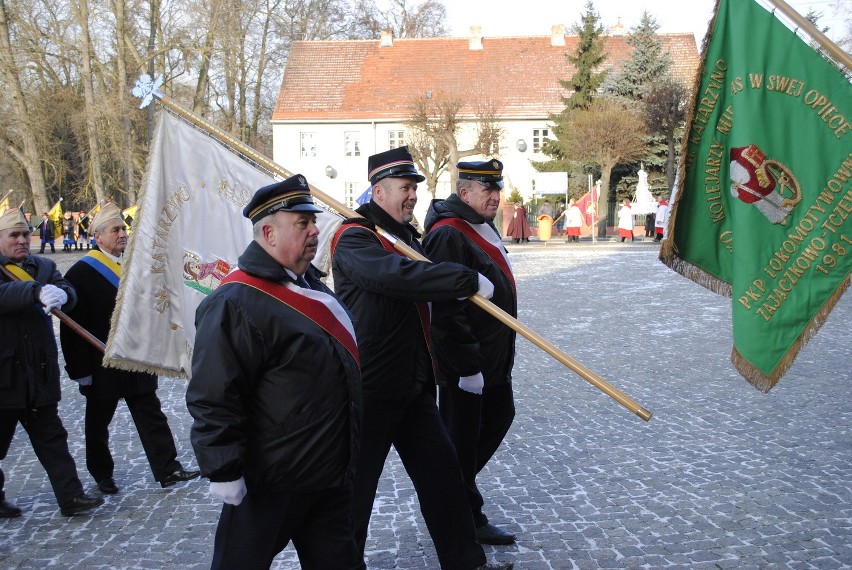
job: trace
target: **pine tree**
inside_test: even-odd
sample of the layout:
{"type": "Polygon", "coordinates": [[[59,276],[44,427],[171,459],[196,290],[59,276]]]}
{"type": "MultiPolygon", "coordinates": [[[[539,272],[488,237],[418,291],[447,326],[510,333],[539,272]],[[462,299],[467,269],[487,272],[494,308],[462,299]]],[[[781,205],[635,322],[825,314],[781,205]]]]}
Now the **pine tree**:
{"type": "Polygon", "coordinates": [[[646,10],[642,15],[639,25],[632,29],[625,41],[632,49],[628,58],[617,73],[608,77],[603,86],[604,91],[620,96],[636,100],[643,99],[645,95],[655,84],[666,76],[671,66],[670,56],[656,32],[660,25],[646,10]]]}
{"type": "Polygon", "coordinates": [[[561,97],[566,106],[562,116],[577,108],[587,108],[593,100],[598,88],[603,82],[606,75],[605,71],[596,71],[606,60],[607,55],[604,51],[605,44],[602,36],[604,32],[599,16],[595,10],[592,0],[587,0],[586,11],[581,17],[580,23],[575,25],[573,29],[579,37],[576,55],[566,55],[569,62],[574,66],[576,71],[570,80],[560,80],[560,85],[572,94],[568,97],[561,97]]]}

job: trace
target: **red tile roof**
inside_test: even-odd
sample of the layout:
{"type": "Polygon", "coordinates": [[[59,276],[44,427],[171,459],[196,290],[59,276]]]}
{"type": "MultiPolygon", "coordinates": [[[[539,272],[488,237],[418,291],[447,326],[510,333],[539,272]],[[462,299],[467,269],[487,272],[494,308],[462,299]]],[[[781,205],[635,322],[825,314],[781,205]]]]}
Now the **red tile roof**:
{"type": "MultiPolygon", "coordinates": [[[[578,36],[565,36],[565,46],[551,46],[551,36],[530,37],[483,37],[481,50],[470,50],[468,38],[395,39],[392,46],[380,47],[380,40],[348,41],[298,41],[293,43],[272,121],[329,121],[402,119],[407,116],[411,99],[428,91],[434,94],[485,90],[496,103],[501,118],[543,117],[562,110],[561,96],[566,95],[557,80],[570,78],[575,73],[564,54],[575,54],[578,36]]],[[[659,34],[671,56],[674,75],[690,86],[698,63],[698,53],[693,34],[659,34]]],[[[607,70],[619,67],[630,51],[624,36],[606,36],[607,70]]],[[[462,108],[462,115],[474,115],[474,108],[462,108]]]]}

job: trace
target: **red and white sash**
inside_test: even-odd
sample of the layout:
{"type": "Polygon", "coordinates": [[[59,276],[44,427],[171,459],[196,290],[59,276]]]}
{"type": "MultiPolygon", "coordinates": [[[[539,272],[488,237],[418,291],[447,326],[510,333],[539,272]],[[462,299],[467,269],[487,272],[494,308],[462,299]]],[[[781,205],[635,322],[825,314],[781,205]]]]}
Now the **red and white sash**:
{"type": "Polygon", "coordinates": [[[432,225],[430,231],[442,226],[451,226],[464,234],[486,254],[500,269],[512,285],[514,291],[516,289],[515,280],[511,269],[511,265],[500,238],[488,224],[472,224],[460,218],[442,218],[432,225]]]}
{"type": "Polygon", "coordinates": [[[220,287],[232,283],[240,283],[268,294],[311,320],[333,337],[351,354],[360,368],[360,359],[353,325],[347,313],[335,298],[323,292],[303,288],[291,283],[284,285],[250,275],[238,269],[229,274],[221,283],[220,287]]]}

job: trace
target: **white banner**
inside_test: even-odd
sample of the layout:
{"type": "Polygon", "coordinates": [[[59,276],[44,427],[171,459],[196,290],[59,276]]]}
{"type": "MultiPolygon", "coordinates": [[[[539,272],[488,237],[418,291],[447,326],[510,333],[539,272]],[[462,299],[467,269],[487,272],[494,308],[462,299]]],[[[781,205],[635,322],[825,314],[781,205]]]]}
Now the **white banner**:
{"type": "MultiPolygon", "coordinates": [[[[148,169],[122,270],[122,277],[104,360],[105,365],[128,370],[142,370],[168,376],[189,377],[195,333],[194,320],[196,307],[237,264],[237,260],[252,239],[252,223],[242,215],[242,209],[257,189],[276,181],[270,175],[251,164],[210,136],[169,113],[162,110],[148,161],[148,169]]],[[[313,264],[325,271],[331,236],[342,220],[336,214],[323,212],[317,216],[320,227],[320,250],[313,264]]]]}

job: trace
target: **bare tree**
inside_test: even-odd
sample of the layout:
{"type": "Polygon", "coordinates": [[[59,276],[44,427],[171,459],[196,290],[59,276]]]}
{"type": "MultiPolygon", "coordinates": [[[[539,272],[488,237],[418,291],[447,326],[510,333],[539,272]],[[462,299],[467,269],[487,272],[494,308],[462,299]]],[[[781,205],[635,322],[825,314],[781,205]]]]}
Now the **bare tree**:
{"type": "Polygon", "coordinates": [[[689,91],[682,83],[669,76],[652,87],[647,92],[644,100],[645,122],[649,132],[661,134],[665,139],[667,145],[666,176],[669,190],[674,185],[675,171],[677,132],[682,127],[685,117],[689,91]]]}
{"type": "Polygon", "coordinates": [[[11,94],[10,108],[12,123],[5,132],[5,148],[21,166],[28,178],[36,212],[43,212],[49,209],[45,183],[42,171],[41,154],[31,119],[26,97],[19,73],[19,68],[13,53],[6,0],[0,0],[0,75],[6,88],[11,94]]]}
{"type": "Polygon", "coordinates": [[[404,0],[391,0],[386,10],[379,9],[374,0],[357,0],[354,7],[353,35],[358,38],[373,39],[378,38],[383,30],[391,30],[396,38],[409,38],[438,37],[448,35],[446,9],[440,1],[434,0],[425,0],[416,5],[404,0]]]}
{"type": "MultiPolygon", "coordinates": [[[[576,160],[597,165],[601,172],[601,195],[599,201],[599,220],[606,220],[608,212],[609,187],[612,170],[617,164],[640,159],[647,151],[647,135],[643,119],[639,112],[619,100],[607,97],[600,97],[593,100],[587,108],[574,110],[569,116],[565,136],[559,140],[560,152],[570,160],[576,160]]],[[[606,224],[602,224],[598,231],[602,238],[606,233],[606,224]]]]}
{"type": "Polygon", "coordinates": [[[88,144],[88,172],[87,180],[93,190],[98,203],[102,202],[105,198],[101,165],[101,158],[97,124],[95,95],[94,90],[92,64],[93,50],[92,41],[89,29],[89,11],[88,0],[76,0],[77,15],[82,47],[81,60],[81,76],[85,105],[86,136],[88,144]]]}
{"type": "Polygon", "coordinates": [[[428,97],[417,97],[411,100],[409,107],[409,117],[406,122],[407,130],[406,139],[413,158],[419,169],[426,178],[427,187],[431,195],[435,197],[438,179],[446,170],[450,173],[451,187],[454,189],[458,174],[456,165],[462,157],[477,155],[495,155],[499,153],[499,142],[503,135],[503,130],[496,121],[497,111],[495,104],[486,98],[475,98],[474,112],[465,119],[461,116],[465,103],[461,95],[450,95],[432,94],[428,97]],[[468,148],[459,148],[459,135],[463,123],[471,123],[474,130],[474,143],[468,148]]]}

